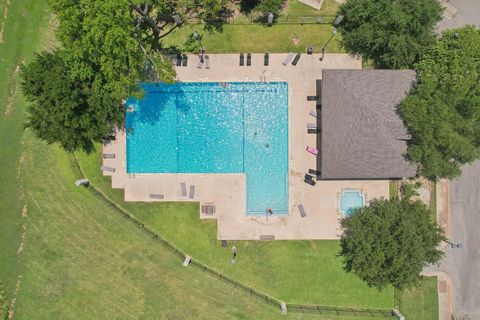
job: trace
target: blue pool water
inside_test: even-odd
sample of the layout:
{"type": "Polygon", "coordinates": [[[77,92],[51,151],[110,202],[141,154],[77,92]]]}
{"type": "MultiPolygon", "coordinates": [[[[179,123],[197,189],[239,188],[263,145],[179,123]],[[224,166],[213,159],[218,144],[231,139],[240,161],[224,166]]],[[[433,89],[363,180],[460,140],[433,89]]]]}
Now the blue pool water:
{"type": "Polygon", "coordinates": [[[245,173],[247,184],[247,213],[265,213],[266,208],[272,208],[275,213],[286,213],[288,209],[288,85],[282,82],[256,83],[237,82],[224,85],[217,83],[142,84],[145,94],[141,100],[131,98],[127,100],[127,108],[134,104],[134,112],[128,112],[126,117],[127,139],[127,173],[245,173]]]}
{"type": "Polygon", "coordinates": [[[352,213],[354,209],[365,206],[365,197],[362,191],[358,190],[350,190],[346,191],[343,191],[340,196],[340,212],[345,216],[350,216],[352,213]]]}

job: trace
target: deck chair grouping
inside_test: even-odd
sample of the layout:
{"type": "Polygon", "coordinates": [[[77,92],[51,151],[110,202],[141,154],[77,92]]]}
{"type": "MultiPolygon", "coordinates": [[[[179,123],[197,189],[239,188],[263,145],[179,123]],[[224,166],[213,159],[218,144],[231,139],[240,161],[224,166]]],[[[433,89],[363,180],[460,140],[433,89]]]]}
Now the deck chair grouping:
{"type": "MultiPolygon", "coordinates": [[[[241,66],[245,66],[245,58],[244,53],[240,53],[240,58],[239,65],[241,66]]],[[[246,62],[246,66],[251,66],[251,62],[252,56],[251,58],[251,53],[247,53],[246,62]]]]}

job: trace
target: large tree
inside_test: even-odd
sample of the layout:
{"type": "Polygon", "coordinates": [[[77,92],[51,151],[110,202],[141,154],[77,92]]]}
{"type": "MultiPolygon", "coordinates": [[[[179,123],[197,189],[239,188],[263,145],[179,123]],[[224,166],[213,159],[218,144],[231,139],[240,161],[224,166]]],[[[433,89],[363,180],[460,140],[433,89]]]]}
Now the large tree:
{"type": "Polygon", "coordinates": [[[351,217],[343,218],[342,223],[344,233],[341,240],[341,255],[344,259],[344,267],[347,272],[353,272],[370,286],[382,289],[390,285],[400,289],[416,285],[421,278],[420,273],[423,267],[429,264],[437,263],[442,256],[442,252],[437,249],[440,243],[444,238],[441,228],[431,221],[429,209],[419,201],[413,202],[408,199],[395,199],[389,200],[378,199],[371,201],[368,207],[356,209],[351,217]]]}
{"type": "Polygon", "coordinates": [[[28,124],[39,137],[50,143],[59,142],[62,147],[70,151],[80,149],[91,152],[94,142],[99,142],[109,129],[122,124],[125,110],[121,107],[121,100],[133,95],[140,96],[141,92],[138,84],[142,81],[174,81],[175,72],[169,59],[163,54],[162,39],[180,26],[192,20],[205,22],[206,28],[219,27],[228,11],[226,7],[226,0],[180,0],[176,1],[152,0],[138,1],[130,0],[48,0],[60,24],[55,32],[61,47],[53,54],[42,54],[23,69],[23,88],[29,100],[33,101],[28,120],[28,124]],[[42,72],[46,74],[45,79],[41,79],[42,72]]]}
{"type": "Polygon", "coordinates": [[[377,67],[396,69],[408,68],[416,61],[423,50],[434,42],[435,36],[434,32],[436,24],[441,18],[442,10],[437,0],[348,0],[340,8],[339,13],[343,15],[344,19],[339,28],[342,33],[342,44],[348,52],[372,60],[377,67]]]}
{"type": "Polygon", "coordinates": [[[32,63],[22,68],[22,86],[25,96],[32,102],[28,107],[27,126],[31,128],[37,136],[49,143],[59,143],[66,151],[72,151],[80,149],[89,152],[93,151],[95,142],[99,141],[110,132],[111,125],[122,125],[124,109],[118,98],[98,86],[91,85],[71,75],[69,70],[57,51],[53,53],[45,53],[37,55],[32,63]]]}
{"type": "Polygon", "coordinates": [[[417,76],[417,82],[411,93],[402,103],[400,110],[412,136],[408,149],[408,158],[421,164],[421,174],[433,179],[437,177],[455,177],[461,173],[460,165],[471,162],[480,157],[480,30],[468,26],[461,29],[446,31],[432,49],[426,52],[416,66],[417,76]]]}

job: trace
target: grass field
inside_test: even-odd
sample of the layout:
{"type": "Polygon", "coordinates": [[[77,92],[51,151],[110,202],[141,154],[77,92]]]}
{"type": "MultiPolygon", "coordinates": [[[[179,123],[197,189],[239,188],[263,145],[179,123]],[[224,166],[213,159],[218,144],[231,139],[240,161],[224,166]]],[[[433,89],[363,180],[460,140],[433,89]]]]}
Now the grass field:
{"type": "Polygon", "coordinates": [[[439,312],[438,305],[437,277],[425,277],[418,288],[407,290],[399,294],[402,307],[402,311],[407,320],[408,319],[437,320],[439,312]]]}
{"type": "MultiPolygon", "coordinates": [[[[202,25],[190,26],[186,26],[176,30],[164,42],[165,46],[173,46],[182,51],[190,51],[184,44],[196,29],[202,34],[203,39],[202,41],[207,53],[223,53],[246,52],[258,53],[265,52],[275,53],[290,52],[306,52],[307,45],[313,45],[317,53],[332,34],[333,27],[329,25],[276,25],[269,27],[256,24],[257,25],[225,25],[222,32],[210,33],[203,31],[202,25]]],[[[332,40],[326,48],[326,52],[342,52],[339,44],[340,34],[337,34],[332,40]]]]}
{"type": "MultiPolygon", "coordinates": [[[[15,319],[284,319],[343,319],[338,317],[292,314],[282,317],[278,310],[263,303],[194,268],[183,268],[178,258],[120,217],[85,188],[78,188],[73,185],[74,177],[65,153],[53,146],[47,146],[23,128],[25,104],[18,86],[18,65],[32,58],[33,52],[52,39],[51,34],[45,34],[50,17],[44,1],[0,0],[1,16],[0,67],[5,76],[0,78],[0,148],[2,180],[0,187],[0,279],[5,286],[15,319]]],[[[220,248],[215,238],[215,223],[198,221],[198,206],[172,204],[160,207],[134,204],[136,214],[175,241],[176,245],[189,252],[195,257],[268,293],[292,302],[318,301],[327,304],[369,306],[380,308],[393,306],[393,294],[391,290],[381,293],[368,289],[352,275],[341,274],[340,261],[335,258],[339,244],[332,241],[305,241],[268,243],[250,242],[237,243],[239,254],[235,268],[228,263],[230,252],[220,248]]],[[[97,172],[92,178],[113,197],[121,202],[121,193],[111,190],[106,180],[98,176],[98,155],[82,159],[89,172],[97,172]]],[[[405,300],[412,296],[407,292],[405,300]]]]}
{"type": "Polygon", "coordinates": [[[229,263],[231,254],[231,242],[229,248],[222,248],[220,242],[216,240],[216,224],[214,220],[200,222],[198,204],[184,203],[123,203],[123,190],[113,190],[110,185],[110,179],[102,176],[99,169],[101,164],[100,154],[90,156],[79,154],[78,158],[87,177],[98,187],[118,203],[187,253],[203,262],[268,294],[291,303],[306,303],[338,306],[380,308],[391,308],[393,304],[393,289],[388,289],[382,292],[369,288],[354,275],[345,273],[342,269],[341,259],[337,257],[339,246],[339,241],[279,241],[271,242],[249,241],[235,241],[238,252],[237,264],[233,266],[229,263]]]}

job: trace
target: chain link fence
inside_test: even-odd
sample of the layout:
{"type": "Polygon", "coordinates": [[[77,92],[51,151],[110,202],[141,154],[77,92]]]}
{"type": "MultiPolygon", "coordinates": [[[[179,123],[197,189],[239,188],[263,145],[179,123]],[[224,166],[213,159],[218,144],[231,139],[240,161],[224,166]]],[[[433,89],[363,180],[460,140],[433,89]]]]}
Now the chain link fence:
{"type": "MultiPolygon", "coordinates": [[[[179,264],[183,262],[187,255],[167,240],[124,209],[117,204],[90,182],[86,187],[94,195],[126,220],[134,225],[148,236],[162,245],[179,258],[179,264]]],[[[370,309],[339,307],[335,307],[316,305],[306,305],[285,303],[288,312],[301,313],[312,313],[328,315],[362,317],[395,318],[390,310],[378,309],[370,309]]],[[[192,258],[191,258],[189,266],[195,267],[228,284],[235,288],[243,291],[255,298],[266,303],[277,307],[280,311],[282,307],[282,301],[265,294],[234,279],[221,273],[214,269],[192,258]]],[[[68,156],[71,168],[77,179],[82,179],[86,178],[74,154],[69,152],[68,156]]]]}

